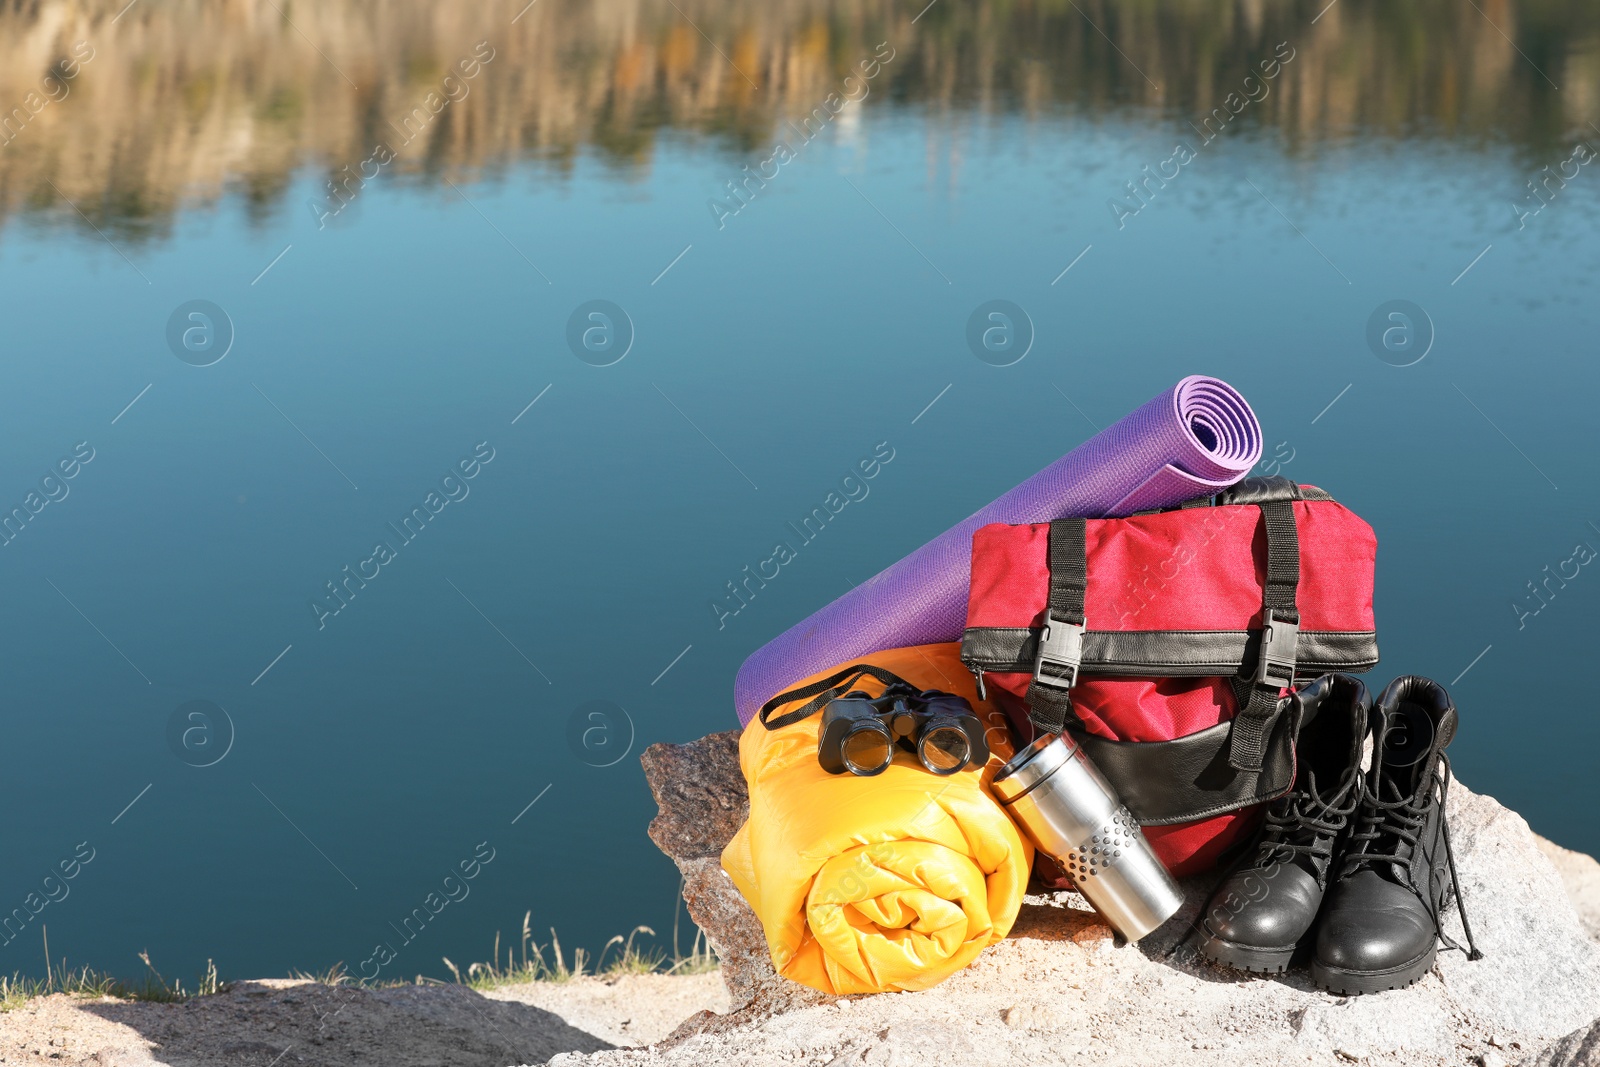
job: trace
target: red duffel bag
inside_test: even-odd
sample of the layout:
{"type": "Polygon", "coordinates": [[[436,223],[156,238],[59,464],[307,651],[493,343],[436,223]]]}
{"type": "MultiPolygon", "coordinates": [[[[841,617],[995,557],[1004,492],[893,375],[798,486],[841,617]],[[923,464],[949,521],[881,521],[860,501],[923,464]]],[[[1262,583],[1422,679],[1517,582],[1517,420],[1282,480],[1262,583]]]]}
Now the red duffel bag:
{"type": "Polygon", "coordinates": [[[982,692],[993,686],[1023,738],[1064,731],[1079,740],[1143,827],[1157,854],[1175,875],[1202,871],[1256,825],[1259,807],[1293,785],[1300,705],[1282,694],[1299,680],[1330,671],[1363,672],[1378,663],[1373,606],[1376,537],[1369,525],[1322,490],[1276,477],[1249,479],[1215,497],[1121,519],[1065,519],[1047,524],[986,526],[975,532],[968,617],[961,654],[982,692]]]}

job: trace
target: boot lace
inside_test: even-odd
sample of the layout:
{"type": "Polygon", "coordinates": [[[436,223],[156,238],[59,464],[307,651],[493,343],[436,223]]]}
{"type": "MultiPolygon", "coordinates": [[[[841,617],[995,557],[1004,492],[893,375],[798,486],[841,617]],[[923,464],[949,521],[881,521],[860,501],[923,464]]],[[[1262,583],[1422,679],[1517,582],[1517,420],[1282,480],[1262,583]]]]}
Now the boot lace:
{"type": "Polygon", "coordinates": [[[1325,883],[1335,838],[1358,806],[1358,793],[1352,789],[1343,791],[1348,803],[1339,803],[1340,797],[1325,801],[1317,791],[1314,773],[1307,771],[1307,787],[1293,791],[1267,809],[1262,844],[1264,862],[1291,862],[1299,855],[1311,859],[1319,885],[1325,883]]]}
{"type": "MultiPolygon", "coordinates": [[[[1421,847],[1420,839],[1431,804],[1438,803],[1443,841],[1450,880],[1447,894],[1426,893],[1407,875],[1408,886],[1426,906],[1440,940],[1448,948],[1467,952],[1469,961],[1481,959],[1484,955],[1476,946],[1462,895],[1445,811],[1448,789],[1452,776],[1448,757],[1440,753],[1441,772],[1436,770],[1427,790],[1416,796],[1385,800],[1369,794],[1364,797],[1357,830],[1349,838],[1342,874],[1346,876],[1363,866],[1383,863],[1402,864],[1399,854],[1402,845],[1408,845],[1414,850],[1421,847]],[[1466,950],[1443,929],[1442,915],[1444,900],[1455,898],[1467,941],[1466,950]]],[[[1431,865],[1433,857],[1424,853],[1431,865]]]]}

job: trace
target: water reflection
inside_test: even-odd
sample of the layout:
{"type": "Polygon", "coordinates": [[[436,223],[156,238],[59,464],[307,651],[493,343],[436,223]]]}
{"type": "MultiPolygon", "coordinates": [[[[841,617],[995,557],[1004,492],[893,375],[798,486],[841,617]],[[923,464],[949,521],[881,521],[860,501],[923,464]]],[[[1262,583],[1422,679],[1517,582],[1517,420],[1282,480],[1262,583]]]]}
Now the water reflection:
{"type": "Polygon", "coordinates": [[[353,182],[380,174],[425,180],[474,177],[528,158],[561,175],[587,149],[626,174],[647,168],[662,137],[695,137],[732,152],[768,151],[786,124],[812,113],[886,43],[894,57],[864,89],[862,106],[954,113],[1133,117],[1182,127],[1219,107],[1283,41],[1297,58],[1241,120],[1278,131],[1289,152],[1353,136],[1447,137],[1468,144],[1508,140],[1536,158],[1600,117],[1600,8],[1583,0],[1425,0],[1400,6],[1378,0],[1318,0],[1282,5],[1259,0],[1194,0],[1177,6],[1105,0],[911,4],[881,0],[780,0],[759,4],[696,0],[517,0],[506,3],[203,0],[55,1],[0,8],[0,212],[109,230],[130,240],[165,235],[181,205],[207,203],[237,188],[258,221],[283,208],[291,175],[306,165],[326,170],[330,213],[353,182]]]}

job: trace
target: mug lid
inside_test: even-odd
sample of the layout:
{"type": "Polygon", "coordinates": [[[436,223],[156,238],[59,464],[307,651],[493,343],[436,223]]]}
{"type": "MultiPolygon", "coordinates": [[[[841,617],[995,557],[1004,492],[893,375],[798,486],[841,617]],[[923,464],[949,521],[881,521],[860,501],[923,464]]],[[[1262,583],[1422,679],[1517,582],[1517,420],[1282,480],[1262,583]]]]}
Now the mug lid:
{"type": "Polygon", "coordinates": [[[1000,802],[1009,804],[1027,793],[1063,766],[1077,749],[1077,744],[1069,742],[1063,734],[1039,736],[1027,747],[1020,750],[997,771],[992,782],[992,788],[1000,802]]]}

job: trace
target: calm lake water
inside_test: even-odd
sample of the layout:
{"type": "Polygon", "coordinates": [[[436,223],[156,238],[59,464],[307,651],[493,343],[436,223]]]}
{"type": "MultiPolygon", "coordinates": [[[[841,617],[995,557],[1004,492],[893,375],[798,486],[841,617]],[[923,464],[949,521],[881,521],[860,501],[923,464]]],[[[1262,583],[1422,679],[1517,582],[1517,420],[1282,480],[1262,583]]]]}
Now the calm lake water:
{"type": "Polygon", "coordinates": [[[1267,430],[1266,469],[1325,486],[1378,529],[1381,664],[1372,681],[1418,672],[1450,684],[1464,717],[1452,754],[1459,774],[1571,848],[1600,851],[1599,721],[1583,681],[1600,623],[1595,280],[1600,256],[1600,13],[1580,0],[1141,4],[810,2],[206,3],[119,0],[0,11],[0,504],[13,515],[0,538],[7,813],[0,910],[28,916],[0,945],[0,973],[43,974],[45,955],[135,976],[141,949],[168,978],[268,976],[332,966],[399,979],[489,957],[496,932],[557,929],[569,954],[646,923],[669,948],[678,875],[644,835],[654,809],[636,758],[643,747],[733,726],[732,676],[750,651],[1188,373],[1215,374],[1244,391],[1267,430]],[[736,616],[717,612],[726,587],[884,441],[894,456],[859,499],[736,616]],[[1033,341],[1022,361],[999,368],[967,348],[968,315],[993,298],[1022,307],[1033,341]]]}

